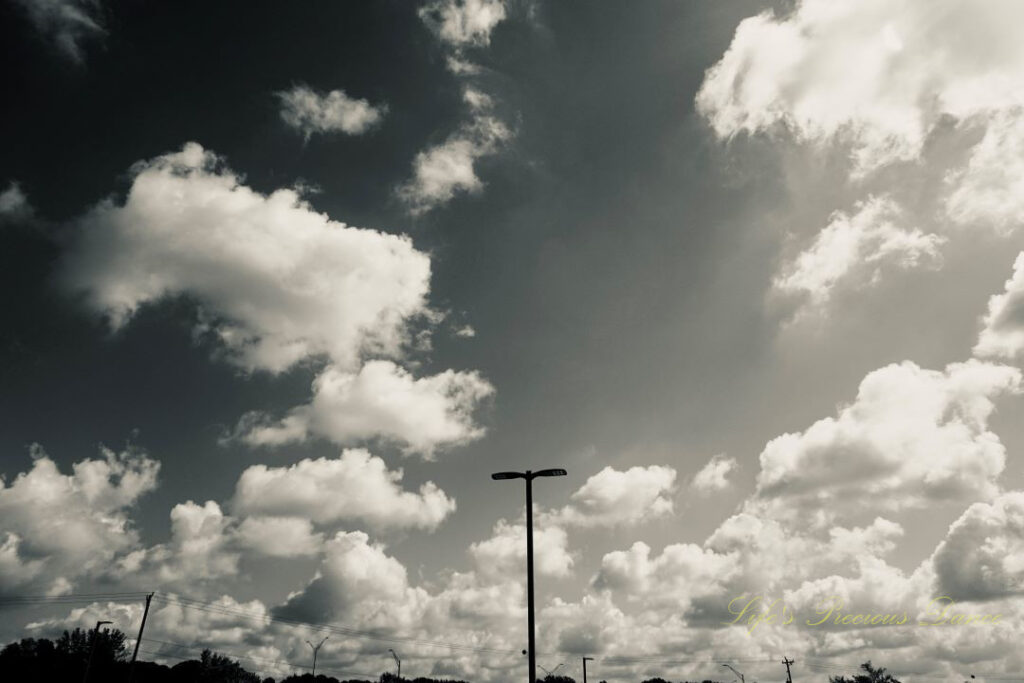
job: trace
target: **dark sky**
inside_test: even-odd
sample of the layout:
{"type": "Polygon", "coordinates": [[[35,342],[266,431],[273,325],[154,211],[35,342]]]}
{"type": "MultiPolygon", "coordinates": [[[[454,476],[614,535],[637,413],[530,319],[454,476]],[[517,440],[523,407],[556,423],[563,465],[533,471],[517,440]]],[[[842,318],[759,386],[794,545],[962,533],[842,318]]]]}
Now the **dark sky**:
{"type": "MultiPolygon", "coordinates": [[[[119,451],[130,445],[162,463],[158,483],[130,512],[142,547],[169,542],[168,514],[177,503],[215,501],[227,512],[242,471],[259,463],[275,469],[363,445],[405,474],[400,487],[412,492],[432,480],[458,504],[437,529],[399,528],[381,536],[414,582],[438,591],[453,572],[471,571],[468,545],[488,540],[496,523],[522,514],[521,491],[489,481],[493,470],[562,466],[570,477],[538,483],[537,498],[549,510],[586,499],[580,487],[604,468],[666,466],[675,471],[674,512],[637,526],[578,522],[570,535],[576,570],[542,584],[542,600],[577,601],[590,594],[606,554],[644,540],[657,553],[669,543],[704,543],[734,512],[753,509],[762,490],[766,445],[785,433],[796,435],[855,401],[861,380],[875,370],[905,360],[936,370],[970,358],[987,301],[1008,279],[1019,244],[949,231],[935,198],[986,129],[936,122],[919,154],[860,180],[851,171],[849,140],[794,139],[780,127],[726,136],[694,104],[709,69],[724,58],[743,19],[771,9],[782,18],[802,3],[744,0],[611,2],[510,0],[485,41],[457,46],[442,40],[408,0],[105,2],[92,16],[103,29],[78,34],[79,60],[60,50],[48,25],[30,20],[31,0],[0,4],[0,75],[6,103],[0,110],[0,188],[20,187],[32,212],[0,217],[0,467],[7,485],[32,466],[29,445],[39,443],[64,473],[105,445],[119,451]],[[207,300],[192,290],[146,302],[118,329],[61,279],[81,253],[83,214],[122,206],[144,162],[198,142],[258,194],[300,186],[312,210],[347,225],[407,236],[430,260],[429,306],[447,315],[432,328],[431,344],[410,350],[398,360],[418,376],[477,370],[495,389],[472,413],[486,434],[422,459],[394,440],[309,438],[266,449],[221,441],[249,410],[278,416],[310,400],[310,386],[328,361],[313,354],[279,374],[226,362],[218,339],[194,332],[207,300]],[[947,236],[941,268],[895,267],[868,285],[836,290],[827,315],[798,319],[793,301],[780,301],[772,279],[843,210],[849,214],[883,193],[907,208],[915,226],[947,236]],[[422,151],[442,146],[483,120],[463,99],[468,87],[491,98],[485,114],[507,126],[508,138],[473,161],[480,186],[417,213],[401,194],[422,151]],[[282,121],[280,93],[305,84],[320,93],[337,90],[381,107],[382,120],[360,134],[302,134],[282,121]],[[718,453],[737,462],[729,483],[707,495],[689,482],[718,453]],[[476,74],[457,73],[448,62],[455,56],[477,65],[476,74]]],[[[239,579],[208,589],[275,605],[310,580],[319,556],[243,557],[239,579]]],[[[926,560],[964,509],[964,499],[953,493],[901,511],[904,534],[888,561],[909,573],[926,560]]],[[[1011,455],[1024,446],[1020,402],[1003,404],[987,424],[1011,455]]],[[[822,59],[789,81],[778,100],[812,89],[822,59]]],[[[999,485],[1009,490],[1024,481],[1020,466],[1011,458],[999,485]]],[[[735,79],[754,78],[771,59],[762,55],[735,79]]],[[[867,505],[847,525],[870,523],[877,510],[867,505]]],[[[846,489],[837,486],[816,499],[823,510],[846,489]]],[[[830,442],[821,458],[841,458],[847,444],[830,442]]],[[[873,455],[851,448],[848,458],[867,463],[873,455]]],[[[322,528],[323,533],[357,529],[355,523],[322,528]]],[[[108,581],[93,574],[75,589],[108,581]]],[[[813,454],[797,468],[812,473],[813,454]]]]}

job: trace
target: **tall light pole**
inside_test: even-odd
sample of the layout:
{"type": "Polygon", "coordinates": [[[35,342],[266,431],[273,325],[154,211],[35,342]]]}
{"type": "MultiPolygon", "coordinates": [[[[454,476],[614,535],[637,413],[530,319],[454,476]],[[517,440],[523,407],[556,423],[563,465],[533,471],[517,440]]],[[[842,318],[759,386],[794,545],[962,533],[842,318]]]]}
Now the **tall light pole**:
{"type": "Polygon", "coordinates": [[[91,666],[93,659],[99,634],[99,630],[102,625],[110,624],[114,623],[111,621],[104,620],[100,621],[97,621],[90,650],[90,654],[85,671],[83,679],[83,683],[87,683],[91,666]]]}
{"type": "Polygon", "coordinates": [[[740,683],[745,683],[744,675],[738,671],[728,664],[722,664],[722,666],[731,670],[739,677],[740,683]]]}
{"type": "Polygon", "coordinates": [[[551,670],[549,670],[542,666],[538,665],[548,676],[552,676],[561,666],[564,666],[564,662],[559,664],[551,670]]]}
{"type": "Polygon", "coordinates": [[[315,680],[315,671],[318,652],[325,642],[330,636],[326,636],[315,646],[308,640],[306,641],[308,645],[312,648],[313,652],[313,659],[312,674],[315,680]]]}
{"type": "Polygon", "coordinates": [[[583,683],[587,683],[587,661],[593,661],[593,657],[582,656],[583,674],[583,683]]]}
{"type": "Polygon", "coordinates": [[[401,669],[401,662],[399,657],[393,649],[389,648],[389,651],[392,655],[396,663],[397,667],[397,678],[400,679],[401,677],[400,673],[401,669]]]}
{"type": "Polygon", "coordinates": [[[491,475],[493,480],[524,479],[526,483],[526,507],[527,563],[528,618],[528,629],[529,683],[536,683],[535,615],[534,598],[533,541],[532,482],[534,478],[543,477],[566,476],[566,469],[556,468],[542,470],[535,472],[528,470],[524,472],[499,472],[491,475]]]}

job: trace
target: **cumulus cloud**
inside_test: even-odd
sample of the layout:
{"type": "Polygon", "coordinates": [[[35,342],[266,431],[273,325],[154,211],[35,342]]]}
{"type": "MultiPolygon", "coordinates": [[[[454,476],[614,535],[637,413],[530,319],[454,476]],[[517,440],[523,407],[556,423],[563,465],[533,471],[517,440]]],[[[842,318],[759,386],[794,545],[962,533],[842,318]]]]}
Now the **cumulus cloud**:
{"type": "Polygon", "coordinates": [[[951,525],[948,534],[932,556],[937,582],[937,593],[959,601],[976,601],[1024,594],[1024,491],[1013,491],[1002,495],[990,503],[979,502],[972,505],[951,525]]]}
{"type": "Polygon", "coordinates": [[[406,337],[406,321],[425,313],[430,271],[429,257],[414,248],[409,238],[344,225],[312,210],[293,189],[280,189],[267,196],[249,189],[210,152],[190,142],[182,150],[134,165],[132,185],[122,205],[113,200],[103,201],[84,216],[63,268],[66,285],[85,292],[90,305],[109,316],[115,328],[124,325],[141,306],[167,297],[186,296],[193,298],[202,310],[205,328],[219,336],[230,360],[247,369],[282,371],[308,356],[325,355],[341,366],[352,367],[362,351],[397,355],[406,337]]]}
{"type": "Polygon", "coordinates": [[[899,207],[888,197],[872,197],[857,206],[854,213],[834,212],[827,226],[816,236],[813,244],[783,268],[773,281],[773,286],[782,293],[803,295],[814,309],[827,304],[835,289],[844,284],[854,287],[877,284],[885,269],[907,269],[924,266],[935,267],[941,264],[940,247],[947,241],[940,236],[902,227],[899,207]]]}
{"type": "Polygon", "coordinates": [[[839,139],[850,143],[857,170],[866,171],[894,161],[916,159],[929,133],[947,115],[963,121],[1009,109],[1024,103],[1024,49],[1013,27],[1023,18],[1024,8],[1011,0],[999,0],[975,6],[952,2],[908,1],[897,5],[881,0],[800,0],[791,11],[780,16],[768,11],[740,22],[726,55],[707,72],[696,103],[721,138],[785,126],[799,139],[823,144],[839,139]]]}
{"type": "Polygon", "coordinates": [[[1015,261],[1013,275],[1006,281],[1004,293],[992,296],[988,303],[988,311],[983,321],[983,327],[974,350],[975,355],[989,357],[1012,359],[1024,351],[1024,252],[1021,252],[1015,261]]]}
{"type": "Polygon", "coordinates": [[[376,627],[394,631],[414,624],[429,601],[429,594],[422,588],[410,586],[405,567],[393,557],[387,555],[382,545],[371,543],[365,532],[338,532],[327,545],[325,556],[315,578],[301,590],[290,595],[286,603],[276,611],[282,616],[320,623],[335,621],[360,624],[361,628],[376,627]]]}
{"type": "Polygon", "coordinates": [[[558,510],[541,516],[544,523],[587,527],[627,525],[635,524],[673,514],[674,508],[672,496],[675,489],[676,472],[672,467],[653,465],[649,466],[635,466],[623,471],[608,467],[593,475],[572,495],[570,504],[558,510]]]}
{"type": "Polygon", "coordinates": [[[1007,112],[1001,112],[993,116],[981,141],[972,150],[966,166],[949,172],[946,182],[950,192],[945,201],[945,211],[954,222],[961,225],[983,224],[1003,235],[1010,234],[1024,223],[1024,110],[1015,108],[1007,112]]]}
{"type": "Polygon", "coordinates": [[[442,41],[456,47],[473,46],[486,46],[490,41],[491,32],[497,24],[506,18],[506,9],[504,0],[435,0],[424,5],[419,11],[420,16],[442,41]]]}
{"type": "Polygon", "coordinates": [[[280,115],[285,123],[302,134],[307,141],[315,133],[324,134],[334,132],[341,132],[351,135],[362,134],[380,122],[387,110],[386,106],[375,107],[366,100],[353,98],[341,90],[333,90],[325,94],[320,93],[305,85],[297,85],[289,90],[276,93],[281,103],[280,115]]]}
{"type": "Polygon", "coordinates": [[[101,7],[101,0],[15,0],[26,12],[34,25],[44,36],[53,41],[60,51],[75,62],[81,62],[84,57],[82,45],[86,40],[103,36],[105,32],[98,17],[101,7]]]}
{"type": "Polygon", "coordinates": [[[715,454],[693,478],[691,485],[693,489],[701,493],[711,493],[721,491],[729,487],[729,477],[738,467],[738,463],[735,458],[728,457],[724,454],[715,454]]]}
{"type": "Polygon", "coordinates": [[[309,519],[298,517],[246,517],[239,525],[236,532],[239,546],[263,555],[278,557],[293,557],[317,554],[323,542],[322,535],[313,531],[313,526],[309,519]]]}
{"type": "Polygon", "coordinates": [[[100,458],[83,460],[74,464],[70,474],[64,474],[39,446],[32,448],[33,464],[29,471],[20,473],[9,483],[0,479],[0,564],[3,568],[0,590],[7,591],[37,584],[47,590],[56,586],[59,593],[78,577],[99,572],[119,553],[133,549],[138,544],[138,536],[126,512],[142,495],[156,488],[159,463],[133,448],[119,453],[101,447],[100,458]]]}
{"type": "Polygon", "coordinates": [[[461,127],[444,142],[418,153],[413,162],[413,178],[399,189],[399,195],[408,203],[413,214],[421,214],[449,201],[458,193],[466,192],[470,193],[479,192],[483,187],[483,183],[476,174],[475,163],[479,158],[494,153],[502,143],[510,138],[511,133],[504,123],[492,116],[477,116],[468,124],[461,127]]]}
{"type": "Polygon", "coordinates": [[[415,378],[407,371],[390,361],[369,361],[357,372],[347,372],[335,366],[329,366],[314,380],[312,402],[292,410],[280,421],[272,421],[262,413],[250,413],[241,420],[236,432],[246,443],[259,446],[274,446],[307,439],[312,435],[325,437],[339,444],[379,437],[403,444],[406,453],[418,453],[430,459],[438,449],[460,445],[481,437],[485,431],[475,423],[474,412],[481,401],[494,393],[494,388],[476,372],[458,372],[450,370],[432,376],[415,378]]]}
{"type": "Polygon", "coordinates": [[[686,612],[696,598],[707,595],[720,595],[724,593],[724,587],[739,570],[734,556],[715,552],[694,544],[670,544],[655,558],[651,558],[651,548],[645,543],[637,541],[627,550],[608,553],[602,558],[600,570],[593,583],[598,588],[612,591],[627,602],[640,603],[644,606],[662,611],[667,608],[682,613],[686,612]]]}
{"type": "MultiPolygon", "coordinates": [[[[489,539],[471,544],[469,552],[475,563],[478,572],[486,576],[520,576],[526,560],[526,524],[511,523],[505,520],[498,520],[489,539]]],[[[568,548],[568,534],[563,528],[551,525],[539,525],[534,531],[535,569],[539,574],[558,577],[570,576],[574,559],[568,548]]]]}
{"type": "Polygon", "coordinates": [[[996,480],[1004,468],[1005,448],[988,426],[997,396],[1021,391],[1021,372],[1015,368],[971,360],[950,365],[943,371],[926,370],[909,361],[884,367],[866,375],[853,402],[840,408],[836,417],[822,418],[803,432],[784,434],[770,441],[761,453],[756,495],[751,510],[770,510],[774,514],[824,525],[835,518],[865,511],[865,500],[876,511],[923,507],[933,500],[986,498],[997,494],[996,480]]]}
{"type": "Polygon", "coordinates": [[[336,459],[321,458],[314,460],[306,459],[288,467],[251,466],[242,473],[236,485],[232,508],[238,515],[306,518],[318,524],[333,524],[358,521],[377,529],[403,528],[434,530],[455,508],[455,502],[431,482],[424,483],[416,494],[400,488],[402,469],[388,470],[383,460],[362,449],[347,449],[336,459]]]}

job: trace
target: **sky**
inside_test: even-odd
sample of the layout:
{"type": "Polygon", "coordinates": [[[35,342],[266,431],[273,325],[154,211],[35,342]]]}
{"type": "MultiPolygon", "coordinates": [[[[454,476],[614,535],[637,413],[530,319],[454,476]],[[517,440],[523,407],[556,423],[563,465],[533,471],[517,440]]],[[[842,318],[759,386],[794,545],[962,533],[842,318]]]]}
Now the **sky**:
{"type": "Polygon", "coordinates": [[[3,642],[108,620],[135,639],[146,593],[155,592],[141,655],[171,663],[210,647],[269,677],[306,670],[310,640],[330,635],[317,660],[325,674],[379,676],[398,650],[406,674],[502,683],[526,676],[525,515],[522,482],[492,482],[491,472],[563,467],[569,475],[535,482],[538,664],[580,678],[583,655],[597,681],[732,679],[725,662],[757,681],[785,681],[784,656],[802,681],[852,673],[868,658],[906,681],[1024,678],[1024,404],[1024,46],[1018,38],[1024,7],[1010,0],[729,0],[605,2],[490,0],[115,3],[108,0],[13,0],[0,5],[4,103],[0,116],[0,597],[3,642]]]}

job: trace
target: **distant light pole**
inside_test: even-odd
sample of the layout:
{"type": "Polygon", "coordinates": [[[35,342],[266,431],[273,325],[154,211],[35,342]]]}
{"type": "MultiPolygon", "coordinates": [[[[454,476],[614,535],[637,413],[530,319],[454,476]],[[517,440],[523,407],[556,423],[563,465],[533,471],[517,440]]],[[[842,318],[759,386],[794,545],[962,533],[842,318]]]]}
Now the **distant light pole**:
{"type": "Polygon", "coordinates": [[[529,683],[536,683],[535,615],[534,600],[533,541],[532,482],[534,478],[543,477],[566,476],[566,469],[556,468],[542,470],[535,472],[528,470],[524,472],[499,472],[491,475],[493,480],[524,479],[526,483],[526,533],[527,537],[528,619],[528,629],[529,683]]]}
{"type": "Polygon", "coordinates": [[[728,664],[722,664],[722,666],[731,670],[739,677],[740,683],[745,683],[744,675],[728,664]]]}
{"type": "Polygon", "coordinates": [[[326,636],[315,646],[308,640],[306,641],[308,645],[312,648],[313,652],[313,659],[312,674],[315,680],[315,671],[318,652],[325,642],[330,636],[326,636]]]}
{"type": "Polygon", "coordinates": [[[389,648],[389,651],[392,655],[396,663],[397,667],[397,673],[396,675],[400,680],[401,676],[400,674],[401,670],[401,662],[399,657],[393,649],[389,648]]]}
{"type": "Polygon", "coordinates": [[[548,676],[552,676],[557,669],[564,665],[564,663],[560,663],[550,671],[542,666],[538,665],[548,676]]]}
{"type": "Polygon", "coordinates": [[[587,657],[582,657],[583,671],[583,683],[587,683],[587,661],[593,661],[594,657],[587,657]]]}
{"type": "Polygon", "coordinates": [[[104,620],[100,621],[97,621],[94,631],[93,640],[90,651],[90,655],[88,660],[83,679],[83,683],[87,683],[91,666],[93,659],[99,634],[99,630],[102,625],[110,624],[114,623],[111,621],[104,620]]]}

